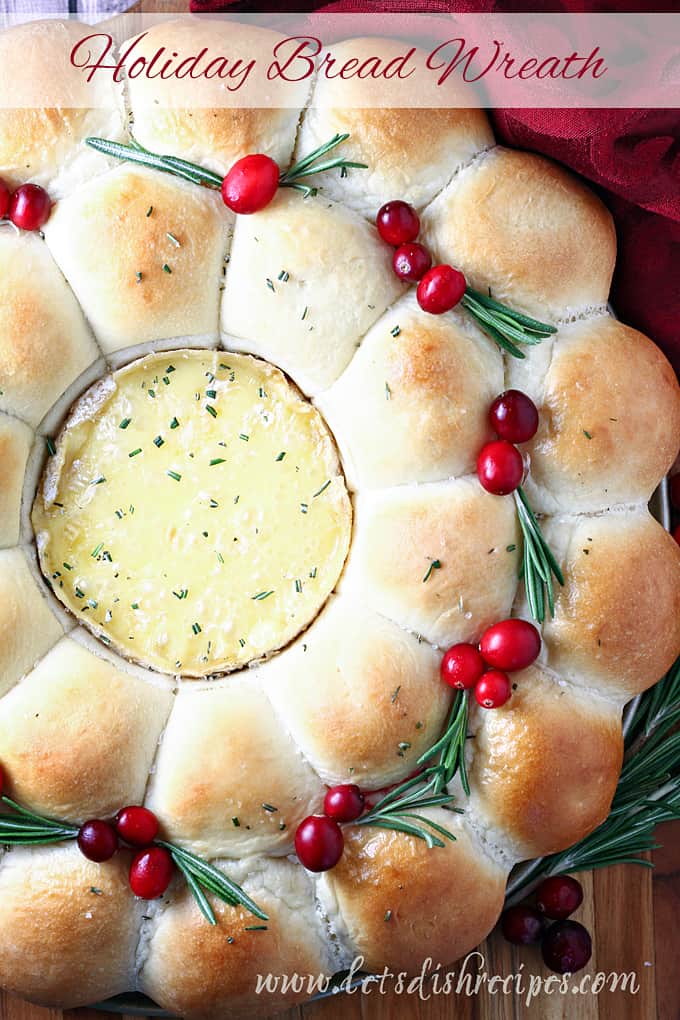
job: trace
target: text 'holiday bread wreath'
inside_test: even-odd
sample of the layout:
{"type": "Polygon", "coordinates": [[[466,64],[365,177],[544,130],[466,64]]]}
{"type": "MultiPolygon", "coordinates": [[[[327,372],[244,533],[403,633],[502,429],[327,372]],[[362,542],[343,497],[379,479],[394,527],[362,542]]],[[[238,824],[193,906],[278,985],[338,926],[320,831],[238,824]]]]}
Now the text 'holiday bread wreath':
{"type": "MultiPolygon", "coordinates": [[[[582,184],[546,159],[496,146],[485,114],[474,110],[351,110],[333,106],[333,81],[318,81],[324,103],[291,110],[162,109],[150,81],[121,93],[119,118],[102,109],[1,111],[0,276],[0,754],[8,812],[0,818],[0,930],[0,985],[38,1002],[72,1007],[136,988],[183,1017],[207,1017],[256,1004],[266,1010],[296,999],[255,996],[257,973],[335,973],[360,954],[366,968],[419,970],[424,958],[447,964],[481,941],[498,918],[512,864],[566,847],[594,829],[608,814],[622,762],[622,706],[661,677],[680,650],[680,550],[647,511],[647,501],[677,454],[680,400],[673,372],[653,343],[606,313],[616,242],[609,214],[582,184]]],[[[26,47],[57,61],[86,29],[51,21],[0,35],[0,75],[19,74],[26,47]]],[[[243,30],[203,20],[162,24],[140,44],[193,42],[243,30]]]]}

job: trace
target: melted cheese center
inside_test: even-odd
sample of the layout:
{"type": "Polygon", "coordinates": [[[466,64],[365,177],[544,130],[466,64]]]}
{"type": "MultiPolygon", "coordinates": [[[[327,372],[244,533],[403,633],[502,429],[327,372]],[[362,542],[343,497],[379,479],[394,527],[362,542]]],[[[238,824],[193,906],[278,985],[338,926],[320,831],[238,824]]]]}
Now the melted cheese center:
{"type": "Polygon", "coordinates": [[[150,355],[129,365],[96,384],[74,407],[49,460],[32,512],[41,568],[57,597],[102,640],[133,660],[168,673],[201,676],[232,670],[286,644],[312,620],[336,584],[348,550],[351,527],[351,507],[332,440],[319,413],[299,395],[277,368],[251,357],[222,352],[186,351],[150,355]]]}

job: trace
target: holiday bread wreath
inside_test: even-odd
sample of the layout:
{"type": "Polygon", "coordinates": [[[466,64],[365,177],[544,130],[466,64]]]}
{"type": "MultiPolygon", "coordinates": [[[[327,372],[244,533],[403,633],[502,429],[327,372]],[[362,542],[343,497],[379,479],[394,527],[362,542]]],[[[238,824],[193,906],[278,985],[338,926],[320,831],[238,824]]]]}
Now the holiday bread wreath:
{"type": "MultiPolygon", "coordinates": [[[[0,431],[0,751],[4,807],[0,827],[0,985],[37,1002],[72,1007],[136,989],[183,1017],[212,1017],[258,1005],[266,1011],[300,998],[295,992],[255,996],[257,974],[332,974],[360,955],[366,969],[419,970],[425,957],[446,965],[479,943],[498,918],[513,863],[562,850],[607,818],[622,762],[621,709],[662,675],[680,651],[680,550],[648,512],[647,500],[675,458],[680,422],[680,397],[673,371],[651,341],[609,316],[606,303],[615,259],[615,234],[607,210],[582,184],[545,158],[499,147],[481,110],[339,109],[333,81],[318,80],[313,105],[301,87],[298,110],[164,109],[150,79],[130,80],[115,112],[81,76],[77,85],[92,107],[3,109],[0,117],[0,431]]],[[[26,74],[26,59],[68,76],[65,56],[87,29],[50,21],[0,35],[1,79],[26,74]]],[[[154,27],[134,52],[214,44],[225,31],[271,42],[261,31],[193,19],[154,27]]],[[[352,54],[378,44],[353,40],[352,54]]]]}

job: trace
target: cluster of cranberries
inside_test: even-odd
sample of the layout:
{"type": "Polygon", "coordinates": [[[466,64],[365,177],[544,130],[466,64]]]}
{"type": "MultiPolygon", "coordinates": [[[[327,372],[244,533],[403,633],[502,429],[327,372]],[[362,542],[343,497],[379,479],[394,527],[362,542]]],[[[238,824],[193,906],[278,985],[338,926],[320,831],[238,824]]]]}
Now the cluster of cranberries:
{"type": "Polygon", "coordinates": [[[521,391],[512,389],[499,395],[493,402],[489,411],[489,422],[499,438],[486,443],[482,448],[477,459],[477,473],[480,483],[486,491],[498,495],[508,495],[520,486],[524,472],[524,463],[522,455],[515,444],[520,444],[532,439],[537,430],[539,421],[537,408],[531,399],[521,391]]]}
{"type": "Polygon", "coordinates": [[[11,193],[5,182],[0,178],[0,220],[6,217],[16,226],[24,230],[31,231],[40,229],[49,217],[51,209],[51,201],[46,191],[38,185],[32,184],[24,184],[11,193]]]}
{"type": "Polygon", "coordinates": [[[427,249],[416,241],[420,228],[420,220],[414,208],[406,202],[398,200],[386,203],[379,210],[376,220],[377,229],[381,238],[395,249],[392,259],[392,268],[401,281],[418,283],[416,295],[420,308],[431,314],[441,314],[452,309],[465,296],[466,280],[461,272],[449,265],[443,264],[432,267],[432,259],[427,249]]]}
{"type": "Polygon", "coordinates": [[[510,618],[499,622],[489,627],[483,634],[478,647],[468,643],[460,643],[452,646],[445,652],[440,667],[442,679],[451,686],[460,690],[472,690],[476,700],[481,707],[491,709],[501,707],[511,697],[511,683],[507,673],[524,669],[534,662],[540,652],[541,640],[537,629],[529,622],[516,618],[510,618]]]}
{"type": "Polygon", "coordinates": [[[86,821],[78,832],[77,843],[84,856],[90,860],[100,863],[109,859],[118,851],[120,841],[138,849],[131,863],[129,874],[130,887],[136,896],[146,899],[155,899],[165,892],[172,878],[174,866],[170,853],[165,848],[152,845],[158,833],[158,820],[152,812],[141,806],[128,806],[119,811],[113,822],[96,819],[86,821]]]}
{"type": "Polygon", "coordinates": [[[335,866],[342,855],[344,847],[344,840],[339,823],[355,821],[364,812],[365,798],[359,787],[354,784],[342,784],[328,789],[324,801],[324,814],[307,816],[298,826],[295,837],[295,848],[297,856],[304,867],[313,872],[320,872],[329,870],[335,866]]]}
{"type": "Polygon", "coordinates": [[[582,924],[568,919],[583,902],[583,891],[580,883],[570,876],[554,876],[545,879],[537,889],[535,906],[524,904],[509,907],[503,914],[501,920],[501,930],[507,941],[517,945],[540,944],[544,962],[550,969],[560,974],[573,973],[585,967],[591,957],[592,945],[590,934],[582,924]],[[555,923],[548,924],[548,918],[555,923]]]}

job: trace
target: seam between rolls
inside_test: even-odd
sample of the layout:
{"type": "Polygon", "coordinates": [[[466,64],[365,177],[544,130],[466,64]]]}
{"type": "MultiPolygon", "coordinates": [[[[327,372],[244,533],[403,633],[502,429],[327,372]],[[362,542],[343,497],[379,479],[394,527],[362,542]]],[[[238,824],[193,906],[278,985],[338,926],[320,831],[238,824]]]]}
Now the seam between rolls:
{"type": "Polygon", "coordinates": [[[173,713],[177,704],[177,699],[178,687],[176,683],[171,692],[173,700],[159,734],[155,750],[149,768],[143,793],[141,799],[141,803],[144,807],[150,794],[151,786],[156,770],[158,760],[168,726],[173,713]]]}
{"type": "Polygon", "coordinates": [[[501,147],[494,137],[494,141],[489,145],[483,147],[478,150],[470,157],[455,168],[455,169],[442,187],[438,189],[432,197],[422,209],[419,215],[421,218],[425,215],[427,211],[463,172],[471,168],[478,162],[483,162],[485,158],[497,149],[501,147]]]}

